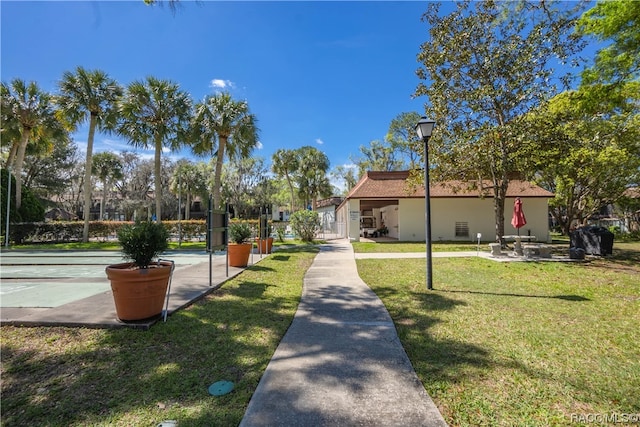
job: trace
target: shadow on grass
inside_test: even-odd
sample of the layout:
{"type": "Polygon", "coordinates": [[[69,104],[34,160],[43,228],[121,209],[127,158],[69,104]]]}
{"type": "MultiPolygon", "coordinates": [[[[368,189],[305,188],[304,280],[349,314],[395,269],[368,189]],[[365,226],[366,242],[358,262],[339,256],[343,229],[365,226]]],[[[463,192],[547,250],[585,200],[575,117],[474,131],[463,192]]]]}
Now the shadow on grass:
{"type": "Polygon", "coordinates": [[[446,290],[439,290],[439,292],[452,293],[458,293],[475,294],[495,296],[506,296],[526,298],[559,299],[569,301],[591,301],[591,299],[582,296],[576,295],[529,295],[525,294],[505,293],[498,293],[481,291],[461,290],[453,290],[450,289],[446,290]]]}
{"type": "Polygon", "coordinates": [[[276,286],[269,284],[265,283],[247,282],[243,282],[239,284],[237,291],[237,296],[245,298],[254,298],[261,297],[269,287],[276,286]]]}
{"type": "Polygon", "coordinates": [[[270,272],[275,271],[274,268],[270,267],[266,267],[261,264],[263,263],[259,264],[255,264],[248,267],[247,266],[247,270],[255,271],[270,272]]]}
{"type": "MultiPolygon", "coordinates": [[[[274,263],[266,259],[189,308],[175,313],[167,323],[159,323],[146,332],[126,329],[85,331],[71,328],[47,328],[45,333],[32,328],[30,334],[47,334],[47,344],[65,350],[41,351],[28,345],[13,347],[2,342],[3,375],[2,388],[2,411],[3,425],[44,425],[57,426],[109,424],[114,425],[155,425],[165,419],[179,419],[181,425],[198,426],[221,426],[238,425],[261,376],[277,345],[289,326],[300,299],[303,265],[299,281],[285,285],[280,281],[274,263]],[[219,380],[234,381],[235,389],[231,394],[214,398],[208,394],[208,386],[219,380]],[[260,280],[255,280],[253,273],[260,275],[260,280]]],[[[291,252],[314,252],[318,250],[306,249],[291,252]]],[[[292,262],[303,263],[292,256],[292,262]]]]}

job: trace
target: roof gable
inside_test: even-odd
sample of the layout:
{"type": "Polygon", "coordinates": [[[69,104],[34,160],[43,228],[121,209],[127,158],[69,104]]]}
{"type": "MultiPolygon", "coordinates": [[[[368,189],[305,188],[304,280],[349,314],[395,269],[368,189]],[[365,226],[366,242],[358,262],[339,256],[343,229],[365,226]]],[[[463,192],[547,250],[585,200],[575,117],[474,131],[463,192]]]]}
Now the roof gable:
{"type": "MultiPolygon", "coordinates": [[[[409,171],[378,172],[368,171],[348,194],[346,199],[388,199],[411,198],[425,198],[424,187],[420,186],[413,188],[406,183],[409,176],[409,171]]],[[[484,197],[493,197],[493,183],[487,179],[482,181],[449,181],[434,183],[430,183],[430,198],[484,197]]],[[[552,198],[554,194],[528,181],[510,180],[507,192],[507,197],[537,197],[552,198]]]]}

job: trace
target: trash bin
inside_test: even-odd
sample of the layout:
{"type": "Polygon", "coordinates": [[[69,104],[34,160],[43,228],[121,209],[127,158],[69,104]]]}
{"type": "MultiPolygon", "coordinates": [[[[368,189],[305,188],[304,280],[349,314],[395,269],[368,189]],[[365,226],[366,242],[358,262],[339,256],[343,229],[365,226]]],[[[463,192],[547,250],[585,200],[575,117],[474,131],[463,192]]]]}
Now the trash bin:
{"type": "Polygon", "coordinates": [[[586,254],[593,255],[612,255],[614,235],[607,229],[603,227],[593,226],[589,226],[576,229],[570,236],[570,244],[571,248],[579,248],[584,250],[586,254]]]}

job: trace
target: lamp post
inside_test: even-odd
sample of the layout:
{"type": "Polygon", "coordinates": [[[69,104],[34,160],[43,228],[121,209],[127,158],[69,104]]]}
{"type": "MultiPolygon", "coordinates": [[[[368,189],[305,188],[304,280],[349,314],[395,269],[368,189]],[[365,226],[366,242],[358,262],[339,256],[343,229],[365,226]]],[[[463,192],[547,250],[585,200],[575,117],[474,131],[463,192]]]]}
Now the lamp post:
{"type": "Polygon", "coordinates": [[[8,249],[9,246],[9,229],[10,217],[11,195],[11,183],[12,181],[11,169],[10,165],[7,169],[8,182],[7,183],[7,198],[6,217],[5,240],[5,244],[8,249]]]}
{"type": "Polygon", "coordinates": [[[419,138],[423,139],[424,145],[425,169],[425,220],[426,254],[426,281],[427,289],[429,290],[433,289],[432,278],[432,259],[431,236],[431,231],[430,196],[429,173],[428,142],[435,125],[435,121],[422,117],[416,125],[415,129],[419,138]]]}

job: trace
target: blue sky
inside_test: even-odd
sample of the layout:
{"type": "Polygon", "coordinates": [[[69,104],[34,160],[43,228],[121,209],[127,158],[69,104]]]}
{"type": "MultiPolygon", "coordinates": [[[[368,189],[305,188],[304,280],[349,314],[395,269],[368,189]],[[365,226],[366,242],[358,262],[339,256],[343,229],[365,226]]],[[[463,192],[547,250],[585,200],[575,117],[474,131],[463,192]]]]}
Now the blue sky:
{"type": "MultiPolygon", "coordinates": [[[[236,99],[245,99],[258,119],[261,147],[254,154],[270,161],[272,153],[279,148],[297,148],[308,144],[326,152],[332,167],[349,163],[350,156],[359,156],[359,146],[384,138],[391,120],[403,112],[423,112],[424,99],[411,99],[419,80],[414,71],[420,66],[415,59],[421,44],[428,39],[427,25],[419,20],[427,7],[427,2],[197,2],[183,1],[174,15],[168,7],[148,7],[141,0],[92,2],[24,1],[4,1],[0,2],[1,24],[1,79],[7,83],[14,78],[38,82],[41,88],[53,92],[64,71],[73,70],[78,66],[102,70],[124,85],[150,75],[175,81],[197,101],[225,87],[236,99]]],[[[93,152],[133,150],[124,140],[114,136],[97,135],[93,152]]],[[[73,137],[84,150],[88,131],[83,127],[73,137]]],[[[187,150],[177,156],[188,157],[187,150]]]]}

